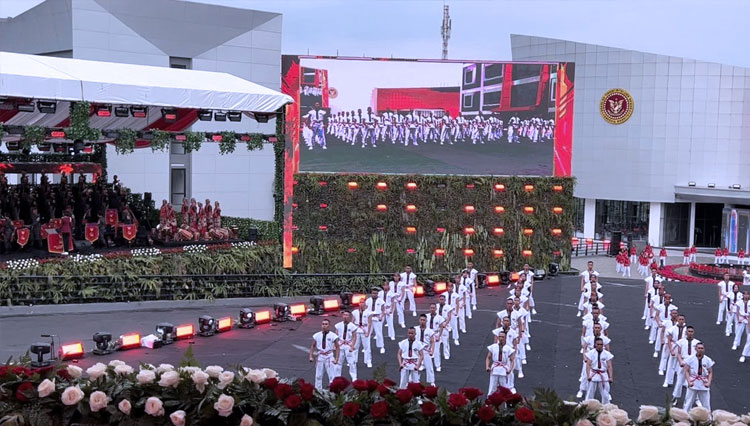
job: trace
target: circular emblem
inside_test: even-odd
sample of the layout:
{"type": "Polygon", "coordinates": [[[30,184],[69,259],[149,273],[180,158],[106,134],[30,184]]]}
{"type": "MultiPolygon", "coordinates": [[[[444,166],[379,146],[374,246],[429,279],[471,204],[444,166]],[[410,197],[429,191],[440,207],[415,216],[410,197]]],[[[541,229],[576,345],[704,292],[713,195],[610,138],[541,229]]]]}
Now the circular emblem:
{"type": "Polygon", "coordinates": [[[632,115],[634,107],[634,102],[632,97],[626,90],[617,88],[607,91],[603,96],[600,103],[600,111],[603,118],[611,124],[621,124],[627,121],[632,115]]]}
{"type": "Polygon", "coordinates": [[[338,95],[338,90],[335,88],[332,87],[328,89],[329,95],[329,96],[331,99],[335,99],[338,95]]]}

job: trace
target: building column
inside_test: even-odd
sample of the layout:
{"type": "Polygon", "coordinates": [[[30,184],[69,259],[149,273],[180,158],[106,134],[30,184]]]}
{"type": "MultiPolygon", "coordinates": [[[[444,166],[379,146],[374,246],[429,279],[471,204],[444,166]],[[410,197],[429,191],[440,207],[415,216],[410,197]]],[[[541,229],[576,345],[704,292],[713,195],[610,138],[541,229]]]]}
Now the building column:
{"type": "Polygon", "coordinates": [[[595,238],[595,229],[596,207],[596,199],[585,199],[584,212],[584,238],[595,238]]]}
{"type": "Polygon", "coordinates": [[[662,236],[662,203],[658,202],[650,202],[649,209],[649,216],[648,243],[652,246],[661,246],[662,236]]]}
{"type": "Polygon", "coordinates": [[[691,247],[694,245],[695,239],[695,230],[696,208],[696,203],[691,201],[690,205],[689,228],[688,230],[689,236],[688,246],[691,247]]]}

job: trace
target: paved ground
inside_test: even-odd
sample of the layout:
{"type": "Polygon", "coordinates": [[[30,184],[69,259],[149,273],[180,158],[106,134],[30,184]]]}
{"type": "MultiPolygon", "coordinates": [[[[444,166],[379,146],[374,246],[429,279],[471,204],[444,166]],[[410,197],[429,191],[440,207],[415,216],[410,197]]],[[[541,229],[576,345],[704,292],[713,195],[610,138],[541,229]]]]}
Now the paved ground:
{"type": "MultiPolygon", "coordinates": [[[[595,262],[595,269],[600,273],[602,277],[618,278],[622,278],[622,275],[616,272],[616,262],[614,257],[603,255],[595,256],[580,256],[571,258],[571,267],[580,270],[584,270],[588,261],[591,260],[595,262]]],[[[682,264],[683,259],[681,250],[668,250],[667,265],[682,264]]],[[[711,263],[715,260],[713,254],[697,253],[697,263],[711,263]]],[[[631,267],[631,273],[633,278],[639,278],[636,264],[631,267]]],[[[658,254],[658,248],[654,251],[658,254]]]]}
{"type": "MultiPolygon", "coordinates": [[[[319,328],[320,317],[309,317],[302,321],[260,326],[251,330],[236,329],[210,338],[197,338],[192,342],[183,341],[157,350],[138,349],[101,357],[89,355],[78,363],[83,367],[117,358],[136,365],[138,361],[178,363],[187,347],[192,345],[197,358],[207,365],[214,364],[274,368],[285,376],[299,376],[312,380],[315,373],[306,353],[311,334],[319,328]]],[[[236,315],[242,304],[229,302],[191,304],[174,308],[165,302],[149,309],[148,303],[135,305],[135,310],[84,313],[62,312],[44,314],[46,307],[34,307],[35,314],[24,314],[22,310],[0,309],[0,358],[6,359],[24,352],[43,333],[59,334],[63,341],[83,340],[88,350],[92,349],[91,336],[95,331],[109,331],[116,334],[132,331],[150,332],[159,321],[167,321],[177,324],[196,321],[199,315],[236,315]]],[[[579,339],[580,323],[575,316],[579,282],[577,277],[566,276],[540,282],[536,291],[538,313],[532,325],[532,350],[525,368],[526,378],[516,381],[519,392],[527,393],[540,386],[552,387],[565,397],[572,397],[576,393],[580,368],[579,339]]],[[[640,280],[604,279],[606,313],[611,323],[612,350],[615,356],[614,402],[635,413],[640,404],[664,405],[667,390],[660,387],[664,377],[657,376],[657,359],[651,358],[652,350],[641,320],[643,286],[640,280]]],[[[677,305],[697,330],[697,337],[706,343],[708,353],[716,362],[712,399],[712,407],[747,413],[750,403],[745,392],[737,392],[743,384],[750,383],[750,363],[739,364],[739,353],[730,350],[730,339],[723,336],[723,328],[715,325],[715,287],[705,284],[667,283],[677,305]]],[[[486,391],[489,379],[484,370],[485,346],[492,342],[489,330],[494,326],[495,310],[499,309],[508,290],[495,288],[480,290],[480,309],[468,325],[469,332],[461,337],[461,345],[453,349],[451,361],[444,362],[443,373],[438,373],[437,384],[454,390],[462,386],[476,386],[486,391]]],[[[360,377],[370,378],[377,367],[384,366],[388,377],[396,378],[396,343],[386,339],[387,354],[374,353],[374,368],[370,370],[360,364],[360,377]]],[[[426,310],[428,299],[417,299],[420,312],[426,310]]],[[[405,338],[405,330],[398,328],[397,340],[405,338]]],[[[333,322],[339,321],[339,315],[331,315],[333,322]]],[[[408,324],[416,324],[416,319],[409,318],[408,324]]]]}

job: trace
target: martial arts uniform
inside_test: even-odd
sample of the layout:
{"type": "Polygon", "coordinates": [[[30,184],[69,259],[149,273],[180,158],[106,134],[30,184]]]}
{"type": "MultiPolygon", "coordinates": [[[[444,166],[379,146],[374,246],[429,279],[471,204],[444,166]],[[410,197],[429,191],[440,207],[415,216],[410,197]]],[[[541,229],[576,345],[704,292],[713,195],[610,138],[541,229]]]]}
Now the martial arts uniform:
{"type": "MultiPolygon", "coordinates": [[[[442,332],[438,337],[439,346],[442,346],[443,354],[445,360],[450,359],[450,342],[449,342],[452,325],[452,321],[454,321],[453,306],[447,303],[443,304],[438,304],[437,309],[438,315],[444,319],[445,325],[442,332]]],[[[436,355],[440,352],[436,350],[436,355]]]]}
{"type": "MultiPolygon", "coordinates": [[[[447,336],[449,331],[444,331],[440,335],[440,326],[445,322],[445,318],[438,314],[432,315],[430,312],[427,316],[427,327],[433,331],[434,346],[432,352],[432,360],[436,371],[441,372],[441,362],[440,349],[441,345],[449,345],[447,336]]],[[[446,359],[448,359],[450,352],[448,348],[447,356],[446,359]]]]}
{"type": "Polygon", "coordinates": [[[385,302],[383,308],[384,315],[388,331],[388,335],[391,340],[395,340],[394,313],[394,309],[398,311],[400,323],[404,321],[403,316],[403,311],[399,309],[400,305],[397,291],[395,289],[395,284],[392,282],[388,292],[385,293],[385,302]]]}
{"type": "MultiPolygon", "coordinates": [[[[740,300],[736,305],[735,315],[737,320],[737,325],[735,331],[735,335],[732,350],[736,350],[740,346],[742,338],[744,334],[750,334],[750,329],[748,329],[750,320],[750,302],[745,300],[740,300]]],[[[750,336],[747,340],[750,342],[750,336]]],[[[750,346],[746,346],[750,350],[750,346]]]]}
{"type": "MultiPolygon", "coordinates": [[[[690,357],[695,355],[696,351],[695,347],[700,341],[694,338],[691,342],[688,342],[687,338],[683,338],[677,342],[677,350],[682,358],[683,364],[690,357]]],[[[685,385],[685,378],[682,366],[678,365],[676,367],[677,376],[676,377],[675,386],[673,392],[673,399],[677,400],[681,397],[683,388],[685,385]]]]}
{"type": "MultiPolygon", "coordinates": [[[[589,284],[589,290],[590,292],[590,279],[591,275],[596,275],[598,278],[599,274],[597,271],[593,271],[589,272],[588,269],[580,273],[581,277],[582,275],[583,284],[581,287],[581,292],[578,305],[578,312],[577,316],[580,317],[582,313],[582,307],[585,303],[590,297],[590,293],[587,297],[586,292],[586,284],[589,284]]],[[[597,290],[602,287],[597,281],[597,290]]]]}
{"type": "Polygon", "coordinates": [[[325,333],[321,331],[312,335],[316,345],[317,354],[315,380],[315,387],[320,390],[323,390],[322,383],[324,371],[327,374],[329,382],[338,375],[338,369],[335,360],[335,347],[338,336],[332,330],[325,333]]]}
{"type": "Polygon", "coordinates": [[[383,334],[384,307],[385,303],[381,298],[375,298],[370,297],[366,301],[367,310],[371,310],[372,329],[375,335],[376,347],[380,349],[380,353],[385,353],[383,334]]]}
{"type": "MultiPolygon", "coordinates": [[[[472,268],[469,272],[470,285],[469,289],[471,298],[471,302],[472,310],[477,310],[477,300],[476,296],[477,284],[477,279],[478,271],[472,268]]],[[[470,319],[472,318],[471,313],[467,310],[467,314],[470,319]]]]}
{"type": "Polygon", "coordinates": [[[368,368],[372,367],[371,348],[371,336],[367,336],[368,331],[370,331],[370,321],[372,313],[368,308],[363,311],[357,310],[352,311],[351,316],[352,314],[353,321],[357,327],[357,332],[358,334],[356,344],[356,351],[361,346],[364,352],[364,361],[368,368]]]}
{"type": "MultiPolygon", "coordinates": [[[[587,392],[589,385],[587,377],[586,362],[586,355],[590,350],[595,349],[595,340],[598,336],[592,335],[584,338],[582,348],[582,367],[579,379],[579,390],[576,396],[580,398],[587,392]]],[[[605,348],[611,343],[611,339],[602,334],[598,337],[602,339],[605,348]]]]}
{"type": "MultiPolygon", "coordinates": [[[[406,298],[408,299],[413,316],[417,316],[416,310],[416,306],[414,298],[414,290],[416,286],[416,280],[417,276],[412,272],[408,274],[405,272],[400,274],[402,279],[399,281],[404,283],[404,290],[406,298]]],[[[405,300],[401,301],[402,306],[402,310],[404,310],[405,300]]]]}
{"type": "MultiPolygon", "coordinates": [[[[420,370],[426,370],[426,382],[434,386],[435,382],[435,372],[432,359],[435,352],[434,339],[434,331],[427,326],[423,329],[417,326],[416,331],[416,338],[422,345],[422,352],[423,358],[420,370]]],[[[439,353],[437,357],[439,360],[439,353]]]]}
{"type": "Polygon", "coordinates": [[[339,346],[340,350],[339,361],[337,368],[338,372],[337,375],[343,376],[343,371],[344,359],[349,366],[349,373],[352,381],[357,380],[357,372],[358,354],[356,341],[357,337],[357,326],[351,322],[347,323],[341,321],[334,326],[339,339],[339,346]]]}
{"type": "Polygon", "coordinates": [[[730,280],[731,281],[726,282],[722,280],[717,283],[717,285],[719,288],[719,297],[720,299],[718,309],[717,320],[716,325],[720,324],[724,319],[727,312],[728,302],[727,298],[729,293],[733,290],[734,282],[730,280]]]}
{"type": "Polygon", "coordinates": [[[466,333],[466,315],[471,316],[471,311],[468,305],[470,301],[470,297],[468,294],[468,287],[464,283],[469,280],[462,278],[458,286],[454,286],[455,291],[454,295],[457,299],[455,304],[456,308],[458,325],[461,332],[466,333]]]}
{"type": "Polygon", "coordinates": [[[674,310],[678,310],[678,307],[670,303],[667,307],[666,302],[665,302],[658,305],[654,306],[653,310],[652,325],[650,332],[649,341],[654,341],[654,357],[657,357],[659,350],[661,350],[664,329],[671,316],[670,312],[674,310]]]}
{"type": "Polygon", "coordinates": [[[678,342],[684,338],[687,329],[687,325],[678,326],[680,324],[675,324],[666,331],[666,342],[661,352],[667,351],[668,357],[667,361],[663,362],[664,357],[662,355],[662,360],[659,367],[660,371],[665,371],[666,376],[664,382],[663,387],[667,387],[674,384],[674,380],[675,374],[681,374],[681,370],[678,368],[677,361],[678,342]]]}
{"type": "Polygon", "coordinates": [[[420,382],[419,372],[417,366],[423,346],[419,341],[415,340],[411,343],[408,338],[399,342],[399,347],[401,351],[402,365],[400,371],[400,378],[399,389],[405,389],[408,383],[416,383],[420,382]]]}
{"type": "Polygon", "coordinates": [[[684,361],[689,369],[687,373],[693,382],[692,387],[686,380],[687,388],[683,409],[687,410],[691,409],[696,399],[700,401],[701,405],[710,412],[711,411],[710,400],[710,388],[706,386],[709,378],[709,370],[713,367],[714,362],[711,358],[704,354],[701,359],[694,355],[684,361]]]}
{"type": "Polygon", "coordinates": [[[743,298],[743,293],[739,291],[736,292],[731,289],[727,296],[727,314],[725,332],[725,336],[730,336],[734,327],[735,331],[738,328],[736,312],[737,308],[737,303],[741,302],[743,298]]]}
{"type": "MultiPolygon", "coordinates": [[[[448,291],[445,293],[446,299],[446,304],[451,306],[452,315],[450,315],[449,320],[450,327],[452,332],[452,336],[454,340],[454,344],[458,346],[460,345],[459,340],[458,313],[458,309],[459,297],[457,293],[452,291],[448,291]]],[[[440,309],[439,305],[437,309],[440,309]]]]}
{"type": "Polygon", "coordinates": [[[600,352],[595,349],[593,349],[586,353],[587,361],[589,365],[587,370],[590,374],[591,378],[588,382],[587,392],[585,398],[592,400],[598,391],[600,395],[602,404],[609,404],[611,399],[609,377],[607,368],[613,357],[611,353],[604,349],[600,352]]]}
{"type": "Polygon", "coordinates": [[[489,382],[488,395],[493,393],[501,386],[510,389],[514,388],[508,379],[513,376],[514,365],[513,367],[513,359],[515,351],[512,347],[508,345],[506,340],[506,344],[501,348],[498,342],[486,347],[492,358],[492,363],[490,367],[490,378],[489,382]]]}

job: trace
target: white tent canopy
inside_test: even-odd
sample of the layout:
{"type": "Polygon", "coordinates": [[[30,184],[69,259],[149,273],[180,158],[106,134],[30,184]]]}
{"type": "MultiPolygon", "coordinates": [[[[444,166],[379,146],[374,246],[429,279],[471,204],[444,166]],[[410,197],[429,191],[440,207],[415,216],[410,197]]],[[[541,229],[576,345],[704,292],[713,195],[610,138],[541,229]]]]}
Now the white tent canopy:
{"type": "Polygon", "coordinates": [[[223,110],[266,113],[274,112],[284,105],[294,101],[289,96],[226,73],[104,62],[0,52],[0,96],[67,101],[87,101],[92,103],[157,106],[181,108],[223,110]]]}

